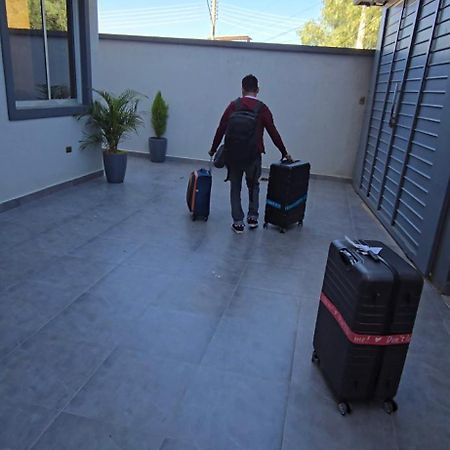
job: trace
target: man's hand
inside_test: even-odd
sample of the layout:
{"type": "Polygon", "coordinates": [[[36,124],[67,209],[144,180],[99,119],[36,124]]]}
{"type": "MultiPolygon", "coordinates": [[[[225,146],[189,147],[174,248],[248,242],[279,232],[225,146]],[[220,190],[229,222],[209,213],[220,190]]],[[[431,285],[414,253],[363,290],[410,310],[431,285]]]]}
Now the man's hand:
{"type": "Polygon", "coordinates": [[[283,157],[290,163],[294,162],[293,158],[292,157],[289,153],[285,153],[287,154],[283,157]]]}

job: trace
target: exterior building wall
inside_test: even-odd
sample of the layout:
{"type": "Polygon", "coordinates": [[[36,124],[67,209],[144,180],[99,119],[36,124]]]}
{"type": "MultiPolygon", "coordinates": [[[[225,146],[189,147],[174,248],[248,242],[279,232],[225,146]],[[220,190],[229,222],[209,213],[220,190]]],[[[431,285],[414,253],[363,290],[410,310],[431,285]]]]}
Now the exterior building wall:
{"type": "MultiPolygon", "coordinates": [[[[351,178],[366,105],[360,103],[367,97],[373,62],[373,52],[277,45],[215,42],[179,39],[132,37],[101,35],[99,45],[98,74],[95,87],[117,93],[129,88],[149,96],[141,105],[146,112],[146,127],[123,143],[124,149],[148,153],[148,139],[152,134],[150,123],[150,102],[159,89],[169,104],[168,133],[168,155],[205,160],[221,115],[228,103],[240,95],[240,84],[243,76],[252,73],[258,77],[260,84],[260,97],[272,110],[276,124],[288,150],[295,158],[311,161],[312,173],[345,178],[351,178]]],[[[265,166],[281,157],[266,134],[265,166]]]]}
{"type": "MultiPolygon", "coordinates": [[[[15,121],[10,121],[8,117],[7,103],[2,58],[0,59],[0,204],[64,182],[96,172],[102,168],[100,151],[79,150],[79,144],[82,134],[83,124],[72,116],[15,121]],[[65,148],[72,145],[73,153],[66,153],[65,148]]],[[[97,17],[97,9],[96,0],[90,0],[90,29],[94,79],[95,84],[95,63],[98,46],[97,17]]]]}

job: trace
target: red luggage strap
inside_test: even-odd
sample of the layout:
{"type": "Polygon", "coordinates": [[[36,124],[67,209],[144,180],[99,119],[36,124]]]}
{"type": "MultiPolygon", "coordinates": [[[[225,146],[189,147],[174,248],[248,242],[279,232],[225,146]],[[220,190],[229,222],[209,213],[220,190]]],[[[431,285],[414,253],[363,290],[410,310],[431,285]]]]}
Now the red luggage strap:
{"type": "Polygon", "coordinates": [[[326,295],[326,294],[322,292],[320,298],[321,303],[323,304],[334,318],[350,342],[354,344],[363,345],[383,346],[407,344],[411,341],[412,334],[377,335],[371,335],[359,334],[352,331],[341,314],[336,307],[326,295]]]}

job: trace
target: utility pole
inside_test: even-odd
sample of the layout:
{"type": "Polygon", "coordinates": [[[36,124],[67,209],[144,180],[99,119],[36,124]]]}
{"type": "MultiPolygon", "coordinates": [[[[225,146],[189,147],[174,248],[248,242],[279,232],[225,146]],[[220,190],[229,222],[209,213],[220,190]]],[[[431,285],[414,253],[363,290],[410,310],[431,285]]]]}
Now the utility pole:
{"type": "Polygon", "coordinates": [[[355,45],[356,48],[361,49],[365,46],[364,45],[365,32],[367,24],[367,6],[361,6],[362,10],[361,9],[361,14],[358,31],[357,37],[355,45]]]}
{"type": "Polygon", "coordinates": [[[216,30],[216,22],[218,18],[218,0],[212,0],[211,15],[211,20],[212,28],[211,39],[214,40],[215,40],[216,30]]]}

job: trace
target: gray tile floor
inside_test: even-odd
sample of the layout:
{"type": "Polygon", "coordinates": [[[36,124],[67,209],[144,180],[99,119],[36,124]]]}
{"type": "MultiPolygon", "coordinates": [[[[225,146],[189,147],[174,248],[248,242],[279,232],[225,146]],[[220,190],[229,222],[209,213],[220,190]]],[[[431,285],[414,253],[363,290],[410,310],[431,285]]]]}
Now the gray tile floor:
{"type": "Polygon", "coordinates": [[[305,227],[282,235],[272,229],[253,231],[238,237],[231,232],[227,191],[223,172],[215,172],[211,215],[208,223],[192,223],[186,211],[184,195],[190,164],[169,162],[160,166],[140,158],[130,158],[125,185],[109,185],[100,179],[61,191],[0,215],[0,449],[209,449],[213,450],[256,449],[448,449],[450,441],[450,311],[431,286],[426,285],[398,397],[400,408],[396,415],[388,416],[377,405],[357,406],[353,415],[341,418],[317,368],[310,363],[312,333],[329,241],[347,235],[393,243],[346,183],[312,179],[305,227]]]}

